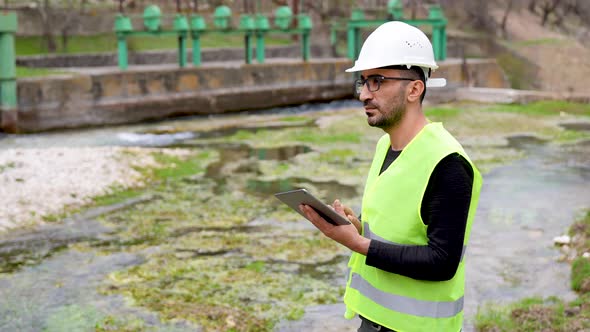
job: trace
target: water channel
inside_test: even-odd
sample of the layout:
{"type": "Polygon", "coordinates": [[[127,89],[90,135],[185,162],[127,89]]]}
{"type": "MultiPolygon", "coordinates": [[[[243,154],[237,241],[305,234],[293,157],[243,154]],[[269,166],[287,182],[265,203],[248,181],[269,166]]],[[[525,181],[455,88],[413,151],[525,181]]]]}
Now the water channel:
{"type": "MultiPolygon", "coordinates": [[[[362,186],[326,179],[314,179],[298,174],[278,178],[258,177],[260,164],[240,162],[251,159],[285,163],[315,151],[312,144],[291,144],[276,148],[258,149],[245,144],[218,140],[241,131],[256,131],[261,126],[270,126],[277,134],[298,126],[311,126],[308,122],[288,126],[265,123],[246,125],[249,114],[244,116],[242,124],[224,131],[206,132],[191,131],[167,132],[161,128],[174,128],[180,123],[207,121],[206,117],[137,126],[126,126],[61,133],[0,137],[0,148],[67,146],[102,146],[107,145],[161,147],[208,148],[219,152],[216,161],[209,163],[202,176],[192,176],[183,180],[183,186],[156,192],[146,189],[142,195],[111,206],[93,208],[54,224],[0,235],[0,331],[90,331],[106,317],[124,318],[141,326],[136,330],[175,331],[200,331],[199,327],[183,319],[163,319],[148,306],[135,305],[132,300],[110,290],[119,288],[104,281],[111,273],[145,265],[154,257],[171,257],[172,265],[185,260],[200,268],[195,259],[225,268],[228,261],[237,266],[245,265],[248,271],[262,270],[288,278],[294,274],[305,275],[308,283],[321,282],[327,285],[311,286],[312,292],[321,293],[325,287],[342,287],[347,254],[340,249],[313,259],[298,256],[291,251],[299,239],[315,232],[306,222],[275,223],[271,216],[246,216],[247,221],[236,224],[195,224],[163,213],[156,218],[163,228],[172,223],[178,224],[160,238],[123,235],[127,218],[134,218],[133,213],[166,210],[165,201],[174,191],[197,196],[196,191],[204,188],[218,195],[239,191],[266,203],[271,193],[299,186],[309,186],[331,197],[337,196],[347,201],[360,199],[362,186]],[[258,253],[229,241],[234,238],[252,238],[261,249],[278,253],[258,253]],[[181,245],[199,240],[208,241],[212,237],[210,246],[181,245]],[[278,250],[270,243],[280,237],[288,238],[278,250]],[[226,174],[236,174],[246,178],[243,182],[226,174]],[[174,256],[164,256],[169,250],[174,256]],[[216,245],[219,240],[227,245],[216,245]]],[[[525,157],[492,169],[484,175],[484,185],[467,255],[467,284],[465,305],[466,331],[473,331],[472,321],[478,307],[489,301],[508,302],[531,296],[557,296],[566,300],[575,298],[569,286],[569,265],[558,261],[562,253],[553,246],[553,237],[566,233],[568,227],[582,211],[590,206],[590,144],[583,142],[572,144],[554,144],[529,135],[507,137],[505,148],[523,152],[525,157]]],[[[274,331],[356,331],[357,322],[350,323],[342,318],[343,308],[336,293],[333,297],[323,294],[329,300],[308,306],[293,320],[282,319],[275,327],[274,331]]],[[[352,102],[280,110],[285,114],[319,113],[358,106],[352,102]]],[[[252,305],[256,306],[268,299],[252,290],[252,305]]],[[[201,199],[211,205],[217,202],[210,194],[201,199]]],[[[589,130],[585,126],[573,125],[573,130],[589,130]]],[[[189,207],[179,206],[179,210],[197,213],[189,207]]],[[[368,158],[362,157],[354,163],[367,164],[368,158]]],[[[197,283],[185,275],[180,276],[197,283]]]]}

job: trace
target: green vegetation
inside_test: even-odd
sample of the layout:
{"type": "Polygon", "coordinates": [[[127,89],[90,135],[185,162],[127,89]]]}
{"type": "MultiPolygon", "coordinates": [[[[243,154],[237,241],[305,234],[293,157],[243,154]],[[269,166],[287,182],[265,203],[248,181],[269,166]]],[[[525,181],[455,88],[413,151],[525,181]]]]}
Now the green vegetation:
{"type": "MultiPolygon", "coordinates": [[[[109,283],[102,288],[103,293],[126,294],[137,305],[158,313],[164,321],[188,321],[203,327],[207,331],[270,331],[280,320],[299,319],[308,305],[339,302],[343,289],[330,283],[346,258],[345,250],[311,229],[296,227],[301,219],[290,210],[274,201],[270,194],[258,195],[257,188],[279,184],[297,174],[308,174],[306,185],[321,195],[325,193],[313,181],[346,181],[349,186],[361,188],[376,140],[383,133],[366,125],[366,120],[361,112],[348,112],[341,114],[315,115],[308,117],[285,116],[271,119],[273,123],[300,121],[303,125],[278,129],[265,129],[262,122],[260,130],[239,130],[230,136],[207,139],[211,146],[239,144],[254,151],[268,147],[304,145],[311,147],[311,151],[302,153],[286,162],[279,159],[259,160],[261,154],[245,152],[243,159],[211,162],[225,155],[207,149],[195,150],[195,154],[186,159],[165,155],[156,155],[157,162],[167,167],[143,172],[153,185],[141,190],[155,199],[102,217],[103,222],[117,229],[120,242],[101,248],[107,252],[123,247],[132,252],[156,246],[159,251],[150,255],[144,264],[111,274],[109,283]],[[325,121],[321,130],[301,120],[323,117],[325,121]],[[205,175],[210,168],[218,175],[205,175]],[[235,168],[231,164],[237,162],[242,166],[235,168]],[[271,224],[265,223],[266,219],[274,220],[271,224]],[[311,166],[314,174],[307,172],[311,166]]],[[[429,116],[465,126],[463,117],[483,123],[513,122],[513,116],[526,119],[529,115],[489,111],[477,113],[481,106],[467,105],[448,105],[430,111],[429,116]]],[[[493,128],[483,125],[475,134],[488,135],[493,128]]],[[[128,196],[115,193],[108,202],[128,196]]],[[[181,131],[191,131],[185,122],[181,131]]],[[[506,155],[505,151],[497,152],[490,155],[506,155]]],[[[361,197],[352,197],[351,201],[358,201],[361,197]]]]}
{"type": "Polygon", "coordinates": [[[266,130],[262,129],[255,132],[241,130],[229,139],[241,142],[244,141],[250,141],[254,144],[259,144],[265,142],[271,143],[288,141],[295,143],[309,143],[321,145],[330,145],[336,143],[360,143],[362,133],[358,131],[350,131],[344,132],[332,127],[328,129],[320,131],[313,127],[306,127],[279,131],[273,130],[266,130]]]}
{"type": "MultiPolygon", "coordinates": [[[[67,49],[64,50],[61,39],[57,38],[58,48],[56,54],[113,53],[117,51],[117,40],[114,33],[89,36],[71,36],[68,40],[67,49]]],[[[155,50],[176,49],[178,45],[177,37],[169,35],[165,36],[136,36],[128,38],[128,49],[132,52],[137,52],[155,50]]],[[[231,34],[212,33],[201,36],[201,48],[244,47],[243,36],[231,34]]],[[[16,56],[41,55],[49,55],[48,51],[43,47],[42,38],[38,36],[28,37],[18,37],[15,40],[16,56]]],[[[17,66],[16,71],[17,78],[43,76],[61,74],[66,73],[62,70],[22,67],[17,66]]],[[[291,43],[290,39],[286,37],[278,35],[271,35],[264,39],[267,46],[279,45],[287,45],[291,43]]],[[[186,48],[192,47],[190,39],[186,48]]]]}
{"type": "MultiPolygon", "coordinates": [[[[88,36],[72,36],[68,38],[67,49],[64,50],[61,39],[57,38],[58,47],[57,54],[64,54],[94,53],[113,52],[117,52],[117,36],[113,33],[88,36]]],[[[128,38],[128,47],[130,51],[146,51],[151,50],[174,49],[178,47],[177,37],[172,35],[164,36],[135,36],[128,38]]],[[[206,48],[229,47],[244,47],[243,35],[211,33],[201,36],[201,47],[206,48]]],[[[15,47],[17,56],[48,54],[47,50],[43,48],[42,37],[37,36],[25,37],[18,36],[15,40],[15,47]]],[[[292,42],[289,38],[279,35],[269,35],[265,40],[266,45],[287,45],[292,42]]],[[[188,47],[192,47],[189,37],[188,47]]]]}
{"type": "Polygon", "coordinates": [[[290,122],[303,122],[308,120],[308,118],[301,116],[286,116],[281,118],[281,121],[290,122]]]}
{"type": "MultiPolygon", "coordinates": [[[[302,184],[326,200],[336,193],[342,197],[348,189],[346,204],[358,204],[376,140],[383,134],[381,130],[367,126],[364,114],[356,109],[293,116],[273,115],[247,123],[247,117],[227,122],[215,121],[205,127],[201,121],[181,123],[178,128],[165,125],[165,133],[226,130],[227,136],[194,139],[185,143],[191,154],[152,153],[157,164],[137,169],[145,179],[145,187],[132,189],[112,188],[112,193],[95,199],[92,206],[116,204],[142,195],[151,198],[99,217],[99,221],[111,229],[108,241],[77,244],[75,249],[107,255],[122,252],[139,254],[146,259],[138,265],[111,273],[100,289],[101,294],[122,295],[135,306],[154,313],[166,324],[184,324],[192,329],[202,326],[203,331],[272,331],[279,321],[301,319],[307,306],[340,302],[343,290],[340,281],[346,269],[347,250],[324,237],[294,212],[274,199],[270,193],[276,187],[302,184]]],[[[535,103],[523,106],[509,105],[493,106],[463,103],[436,106],[425,111],[431,120],[441,122],[462,141],[477,166],[486,171],[522,157],[524,151],[506,146],[506,137],[527,131],[534,135],[541,133],[549,140],[557,140],[564,131],[558,124],[563,119],[559,112],[566,112],[571,119],[583,119],[587,112],[586,105],[563,103],[535,103]]],[[[575,324],[587,324],[579,317],[588,317],[588,295],[581,294],[579,300],[565,305],[557,299],[530,299],[508,307],[491,307],[477,316],[480,331],[537,331],[542,324],[551,324],[558,331],[575,331],[575,324]],[[571,312],[579,312],[576,319],[571,318],[571,312]]],[[[147,323],[132,315],[95,316],[91,308],[68,308],[61,315],[74,315],[94,324],[96,331],[149,331],[147,323]]],[[[582,290],[589,284],[587,261],[576,262],[573,282],[582,290]]],[[[572,233],[590,235],[590,217],[586,215],[585,221],[572,228],[572,233]]],[[[589,239],[584,248],[576,247],[579,253],[590,250],[589,239]]],[[[65,320],[68,327],[76,322],[65,320]]],[[[135,151],[124,157],[133,158],[135,151]]]]}
{"type": "Polygon", "coordinates": [[[16,167],[16,166],[15,162],[8,162],[4,164],[0,164],[0,173],[4,172],[6,170],[11,169],[16,167]]]}
{"type": "MultiPolygon", "coordinates": [[[[153,153],[153,156],[160,167],[152,168],[135,168],[145,177],[145,182],[154,183],[158,183],[165,180],[178,178],[203,171],[203,163],[212,157],[210,151],[205,151],[188,158],[182,158],[175,156],[168,155],[164,153],[153,153]]],[[[114,187],[109,190],[109,193],[101,196],[93,197],[93,204],[96,206],[103,206],[115,204],[121,202],[140,196],[143,192],[144,188],[128,188],[114,187]]],[[[129,157],[133,158],[133,153],[130,153],[129,157]]]]}
{"type": "Polygon", "coordinates": [[[59,308],[48,318],[46,325],[43,331],[49,332],[70,331],[80,331],[87,330],[101,321],[103,314],[98,311],[94,307],[86,306],[82,307],[77,305],[67,305],[59,308]]]}
{"type": "Polygon", "coordinates": [[[527,46],[546,45],[548,44],[553,45],[557,45],[561,43],[565,43],[568,41],[567,40],[555,38],[541,38],[539,39],[532,39],[520,41],[512,42],[511,41],[510,45],[517,46],[527,46]]]}
{"type": "Polygon", "coordinates": [[[539,101],[534,103],[524,104],[494,105],[482,109],[486,111],[499,112],[507,112],[531,115],[549,115],[547,116],[556,115],[568,115],[566,114],[586,116],[590,117],[590,105],[588,104],[575,103],[564,101],[539,101]]]}
{"type": "MultiPolygon", "coordinates": [[[[123,293],[131,297],[136,304],[159,313],[164,321],[182,320],[196,323],[207,330],[222,331],[268,331],[281,319],[294,319],[301,316],[306,305],[336,302],[343,291],[314,276],[326,269],[331,270],[331,261],[343,254],[343,249],[311,229],[297,231],[277,225],[260,228],[249,226],[248,222],[277,208],[277,204],[270,204],[255,195],[243,193],[239,188],[239,176],[222,176],[229,179],[227,185],[202,176],[214,153],[202,151],[184,160],[162,155],[157,157],[158,162],[170,166],[150,172],[156,185],[143,189],[154,196],[154,200],[102,217],[103,222],[116,228],[121,241],[103,249],[107,252],[125,247],[132,252],[153,246],[160,248],[143,264],[111,275],[109,284],[103,288],[103,293],[123,293]],[[314,266],[309,273],[294,274],[292,268],[299,265],[308,266],[314,266]],[[215,188],[220,185],[226,186],[222,192],[215,188]]],[[[241,173],[240,177],[252,178],[257,174],[241,173]]],[[[289,224],[296,217],[291,212],[289,224]]]]}
{"type": "Polygon", "coordinates": [[[570,234],[573,239],[572,248],[577,253],[577,257],[573,260],[571,280],[572,287],[579,295],[578,299],[569,303],[565,303],[559,299],[553,297],[545,299],[535,298],[528,298],[507,306],[490,304],[479,310],[476,319],[477,330],[481,332],[503,332],[554,331],[558,332],[585,331],[590,328],[590,257],[582,257],[583,253],[590,253],[590,210],[585,216],[570,227],[570,234]]]}
{"type": "Polygon", "coordinates": [[[531,83],[536,76],[536,72],[534,66],[530,64],[524,59],[518,58],[514,54],[507,52],[496,55],[496,60],[507,76],[510,83],[511,88],[516,89],[528,90],[536,88],[531,83]]]}
{"type": "MultiPolygon", "coordinates": [[[[590,297],[590,257],[578,257],[572,261],[572,288],[576,291],[589,297],[590,297]]],[[[590,253],[590,211],[588,211],[584,218],[574,224],[570,229],[570,236],[574,239],[573,248],[578,254],[590,253]]]]}
{"type": "Polygon", "coordinates": [[[451,119],[459,114],[460,111],[458,107],[454,106],[455,107],[444,107],[439,106],[435,107],[425,107],[425,113],[428,118],[437,119],[435,120],[443,122],[448,119],[451,119]]]}
{"type": "Polygon", "coordinates": [[[52,75],[65,73],[63,71],[43,68],[34,68],[17,66],[16,69],[16,77],[19,78],[31,77],[42,76],[52,75]]]}

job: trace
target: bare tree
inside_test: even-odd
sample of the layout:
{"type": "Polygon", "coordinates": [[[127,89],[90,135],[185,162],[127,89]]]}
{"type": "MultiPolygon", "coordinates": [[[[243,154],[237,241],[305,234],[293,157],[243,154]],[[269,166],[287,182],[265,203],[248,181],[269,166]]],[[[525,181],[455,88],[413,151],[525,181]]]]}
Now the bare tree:
{"type": "Polygon", "coordinates": [[[535,12],[537,0],[530,0],[529,2],[528,9],[531,13],[535,13],[536,11],[535,12]]]}
{"type": "Polygon", "coordinates": [[[490,9],[490,5],[489,1],[485,0],[463,0],[463,3],[459,6],[462,6],[467,14],[467,22],[476,28],[482,30],[493,32],[497,31],[497,24],[491,15],[489,15],[490,9]]]}
{"type": "Polygon", "coordinates": [[[514,4],[514,0],[510,0],[506,1],[508,2],[505,10],[503,15],[500,27],[504,38],[507,38],[507,31],[506,27],[507,25],[508,17],[512,9],[514,4]]]}
{"type": "Polygon", "coordinates": [[[416,16],[417,18],[419,8],[423,5],[422,2],[422,0],[408,0],[406,4],[407,5],[409,5],[410,9],[410,18],[412,19],[416,19],[416,16]]]}
{"type": "Polygon", "coordinates": [[[68,42],[71,30],[80,22],[80,15],[83,14],[86,1],[82,1],[78,4],[80,5],[79,11],[75,10],[76,5],[76,1],[72,0],[68,0],[67,4],[66,10],[62,10],[63,14],[65,17],[63,21],[61,26],[62,48],[63,52],[67,51],[68,42]]]}
{"type": "Polygon", "coordinates": [[[52,53],[57,50],[57,45],[51,28],[51,15],[53,11],[52,6],[52,2],[49,0],[44,0],[40,4],[41,0],[36,0],[35,2],[39,15],[41,19],[43,32],[43,42],[44,46],[48,52],[52,53]]]}
{"type": "Polygon", "coordinates": [[[554,13],[556,9],[560,3],[560,0],[544,0],[540,2],[540,6],[539,7],[541,11],[541,16],[542,20],[541,22],[541,26],[545,26],[549,17],[550,14],[554,13]]]}

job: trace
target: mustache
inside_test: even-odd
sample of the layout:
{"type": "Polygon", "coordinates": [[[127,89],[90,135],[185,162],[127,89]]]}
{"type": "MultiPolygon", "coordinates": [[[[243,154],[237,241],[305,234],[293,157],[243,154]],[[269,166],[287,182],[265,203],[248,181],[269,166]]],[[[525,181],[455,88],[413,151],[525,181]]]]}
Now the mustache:
{"type": "Polygon", "coordinates": [[[378,108],[376,104],[373,103],[369,100],[365,100],[363,103],[364,107],[367,108],[367,107],[372,108],[378,108]]]}

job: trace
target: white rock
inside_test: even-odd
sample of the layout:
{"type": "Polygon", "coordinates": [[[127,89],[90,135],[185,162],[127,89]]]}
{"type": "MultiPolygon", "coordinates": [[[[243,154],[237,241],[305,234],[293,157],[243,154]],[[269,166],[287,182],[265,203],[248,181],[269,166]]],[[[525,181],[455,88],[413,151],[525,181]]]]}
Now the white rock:
{"type": "Polygon", "coordinates": [[[570,236],[566,235],[561,235],[563,236],[558,236],[553,239],[555,245],[566,245],[571,243],[571,239],[570,236]]]}
{"type": "Polygon", "coordinates": [[[143,176],[133,167],[160,167],[151,154],[156,151],[177,156],[188,154],[184,151],[174,149],[145,149],[114,147],[84,147],[78,148],[53,147],[41,149],[0,149],[0,206],[0,232],[23,225],[42,222],[42,216],[59,213],[67,206],[72,207],[81,206],[90,202],[92,197],[108,193],[114,187],[136,187],[143,184],[143,176]]]}
{"type": "Polygon", "coordinates": [[[584,252],[582,255],[582,257],[586,258],[590,258],[590,252],[584,252]]]}

